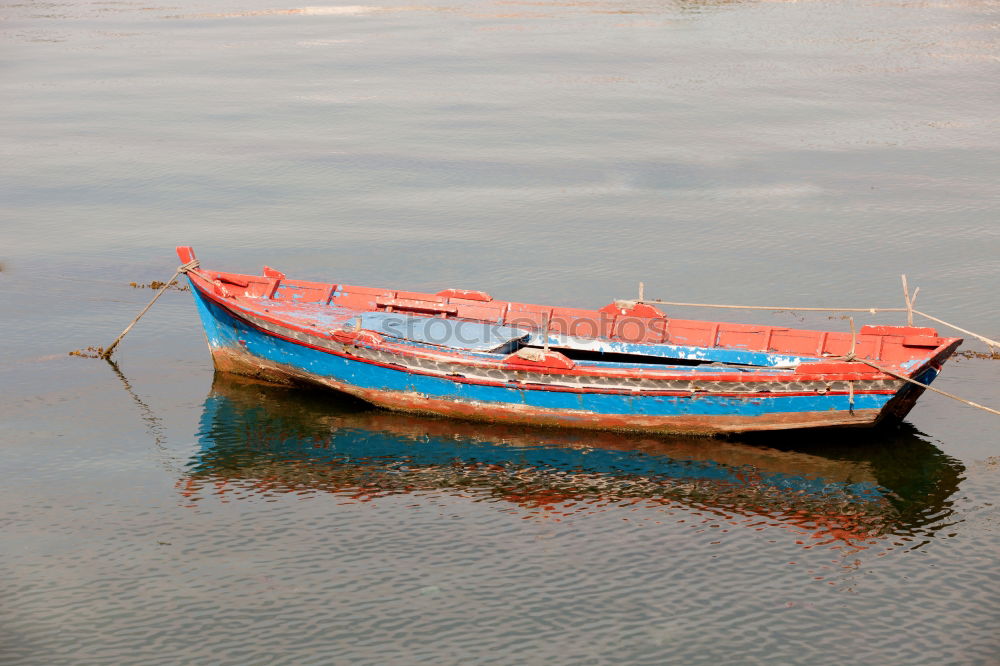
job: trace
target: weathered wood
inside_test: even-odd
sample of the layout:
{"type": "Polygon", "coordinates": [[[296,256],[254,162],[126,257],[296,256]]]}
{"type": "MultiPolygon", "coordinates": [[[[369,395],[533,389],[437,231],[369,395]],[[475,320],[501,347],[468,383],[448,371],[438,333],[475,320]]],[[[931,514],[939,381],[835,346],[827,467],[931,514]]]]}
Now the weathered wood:
{"type": "Polygon", "coordinates": [[[907,326],[913,326],[913,310],[911,298],[909,293],[907,277],[904,273],[901,276],[904,299],[907,315],[907,326]]]}
{"type": "Polygon", "coordinates": [[[709,433],[841,425],[874,425],[885,417],[902,418],[911,407],[917,392],[899,397],[906,383],[855,360],[872,358],[899,375],[927,379],[959,347],[959,338],[938,338],[935,330],[885,326],[858,330],[851,317],[851,334],[670,318],[670,336],[665,335],[667,316],[649,303],[622,300],[596,310],[491,301],[350,285],[286,280],[271,300],[260,298],[273,277],[192,272],[193,296],[198,300],[217,368],[256,368],[265,375],[303,379],[349,393],[386,408],[496,421],[596,428],[709,433]],[[387,321],[402,316],[446,329],[444,338],[414,340],[385,328],[387,321]],[[215,287],[222,282],[247,285],[237,293],[218,294],[215,287]],[[406,315],[386,314],[386,306],[419,305],[406,315]],[[552,331],[558,334],[557,348],[551,348],[552,331]],[[468,333],[474,341],[455,342],[468,333]],[[504,343],[493,349],[492,339],[504,343]]]}

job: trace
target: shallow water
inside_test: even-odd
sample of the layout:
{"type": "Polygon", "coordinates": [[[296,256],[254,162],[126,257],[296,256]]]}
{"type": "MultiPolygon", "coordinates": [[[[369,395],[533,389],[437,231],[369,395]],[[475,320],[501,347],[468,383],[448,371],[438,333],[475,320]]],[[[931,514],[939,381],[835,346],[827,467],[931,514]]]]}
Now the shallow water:
{"type": "MultiPolygon", "coordinates": [[[[501,298],[593,307],[636,293],[678,301],[898,307],[900,272],[921,288],[920,309],[999,338],[1000,173],[1000,5],[993,1],[893,2],[444,2],[431,5],[295,5],[180,1],[162,5],[133,2],[23,2],[0,5],[0,152],[0,442],[6,478],[0,488],[0,661],[7,663],[806,663],[995,664],[1000,638],[997,417],[927,394],[900,429],[871,433],[792,433],[722,441],[509,428],[387,414],[327,394],[301,393],[213,375],[189,294],[169,291],[121,345],[116,365],[66,356],[69,350],[108,343],[152,295],[127,283],[166,279],[177,265],[173,245],[194,244],[205,266],[253,272],[266,262],[296,277],[429,289],[482,288],[501,298]]],[[[990,405],[1000,405],[996,361],[955,359],[935,385],[990,405]]],[[[847,330],[839,316],[733,312],[725,318],[847,330]]],[[[900,323],[900,314],[859,315],[859,322],[900,323]]],[[[715,311],[667,310],[686,316],[719,317],[715,311]]]]}

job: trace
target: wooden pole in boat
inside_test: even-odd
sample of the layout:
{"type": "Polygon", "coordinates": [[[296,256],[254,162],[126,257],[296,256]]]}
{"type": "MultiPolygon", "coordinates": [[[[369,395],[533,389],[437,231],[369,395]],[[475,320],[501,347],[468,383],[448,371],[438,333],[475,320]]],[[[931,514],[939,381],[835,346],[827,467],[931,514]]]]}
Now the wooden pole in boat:
{"type": "Polygon", "coordinates": [[[854,318],[850,317],[849,319],[852,337],[850,351],[848,357],[852,359],[855,357],[857,336],[854,318]]]}
{"type": "Polygon", "coordinates": [[[639,284],[639,295],[638,302],[640,303],[644,302],[644,283],[640,281],[639,284]]]}
{"type": "Polygon", "coordinates": [[[197,259],[179,267],[175,273],[155,295],[152,299],[146,306],[105,350],[101,352],[100,357],[104,359],[109,359],[114,350],[127,333],[130,331],[139,320],[152,306],[161,295],[172,285],[174,281],[181,273],[185,273],[189,270],[196,269],[199,264],[197,259]]]}
{"type": "Polygon", "coordinates": [[[549,350],[549,337],[551,317],[551,313],[549,312],[545,314],[544,325],[544,337],[543,350],[548,353],[549,350]]]}
{"type": "Polygon", "coordinates": [[[902,274],[901,278],[904,295],[904,301],[906,306],[907,316],[907,326],[913,327],[913,307],[911,298],[909,294],[907,278],[906,274],[902,274]]]}

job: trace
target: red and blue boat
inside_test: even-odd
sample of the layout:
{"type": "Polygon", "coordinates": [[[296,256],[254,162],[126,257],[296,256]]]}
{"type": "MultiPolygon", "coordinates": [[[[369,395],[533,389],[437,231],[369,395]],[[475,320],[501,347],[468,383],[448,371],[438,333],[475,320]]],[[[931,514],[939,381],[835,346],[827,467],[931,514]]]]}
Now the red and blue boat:
{"type": "MultiPolygon", "coordinates": [[[[285,384],[310,383],[333,389],[386,409],[486,421],[581,428],[702,434],[840,426],[871,426],[904,418],[924,389],[906,380],[930,384],[963,340],[938,336],[932,327],[864,326],[856,334],[674,318],[643,301],[617,301],[597,310],[498,301],[482,291],[451,289],[428,293],[288,279],[282,272],[267,267],[258,275],[192,268],[187,272],[216,369],[285,384]]],[[[176,249],[183,264],[197,264],[191,247],[176,249]]]]}

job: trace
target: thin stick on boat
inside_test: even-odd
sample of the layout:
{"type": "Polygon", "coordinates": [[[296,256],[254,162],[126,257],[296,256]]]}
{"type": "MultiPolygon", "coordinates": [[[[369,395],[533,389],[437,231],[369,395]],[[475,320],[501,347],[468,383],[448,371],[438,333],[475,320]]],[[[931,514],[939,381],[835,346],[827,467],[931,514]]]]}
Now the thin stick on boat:
{"type": "Polygon", "coordinates": [[[907,276],[903,273],[901,276],[904,298],[907,314],[907,326],[913,326],[913,307],[911,298],[909,293],[908,286],[907,276]]]}
{"type": "Polygon", "coordinates": [[[848,357],[853,360],[855,357],[856,345],[857,339],[857,335],[854,318],[850,317],[849,319],[851,332],[852,335],[850,351],[848,357]]]}

